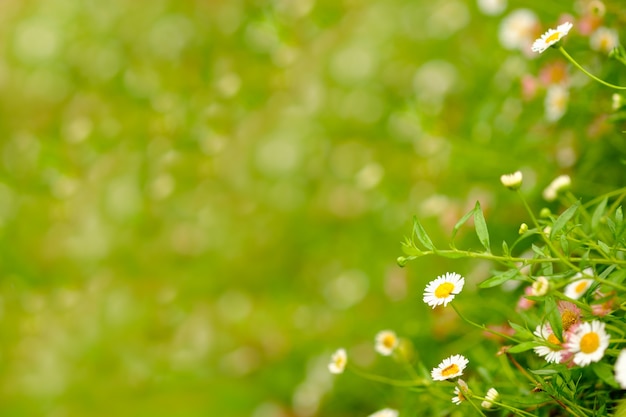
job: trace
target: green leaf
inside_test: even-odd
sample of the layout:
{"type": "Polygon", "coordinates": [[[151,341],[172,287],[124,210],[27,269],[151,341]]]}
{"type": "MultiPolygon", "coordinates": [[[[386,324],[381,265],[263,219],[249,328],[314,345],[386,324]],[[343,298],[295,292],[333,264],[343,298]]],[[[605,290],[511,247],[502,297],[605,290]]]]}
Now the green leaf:
{"type": "Polygon", "coordinates": [[[562,213],[555,221],[552,227],[550,234],[550,239],[553,239],[556,234],[561,231],[573,216],[578,209],[580,205],[580,200],[579,200],[571,206],[562,213]]]}
{"type": "Polygon", "coordinates": [[[615,218],[618,224],[621,224],[623,221],[623,213],[622,206],[620,206],[616,209],[615,218]]]}
{"type": "Polygon", "coordinates": [[[554,369],[541,369],[537,370],[530,370],[531,373],[538,375],[554,375],[559,373],[559,371],[554,369]]]}
{"type": "Polygon", "coordinates": [[[477,235],[479,240],[486,250],[486,251],[490,253],[490,248],[489,235],[486,222],[479,202],[477,201],[475,206],[474,213],[474,224],[477,235]]]}
{"type": "Polygon", "coordinates": [[[510,321],[509,320],[509,325],[515,330],[518,335],[525,337],[533,337],[531,331],[527,329],[527,328],[517,324],[510,321]]]}
{"type": "Polygon", "coordinates": [[[557,304],[554,298],[550,296],[545,298],[545,311],[549,323],[555,336],[557,337],[559,341],[563,342],[563,331],[561,315],[558,309],[557,304]]]}
{"type": "Polygon", "coordinates": [[[486,280],[479,284],[479,288],[490,288],[501,284],[513,278],[518,275],[518,271],[515,269],[511,269],[498,274],[486,280]]]}
{"type": "Polygon", "coordinates": [[[610,255],[611,251],[611,249],[607,244],[602,241],[598,240],[598,245],[602,251],[603,252],[607,255],[610,255]]]}
{"type": "Polygon", "coordinates": [[[560,236],[560,240],[561,248],[562,248],[565,255],[569,255],[569,243],[565,234],[563,234],[560,236]]]}
{"type": "Polygon", "coordinates": [[[473,214],[475,210],[472,210],[467,213],[457,222],[453,228],[451,240],[455,240],[454,239],[458,231],[462,225],[464,225],[473,214]]]}
{"type": "Polygon", "coordinates": [[[434,250],[434,246],[431,239],[428,235],[425,230],[419,222],[415,216],[414,219],[414,229],[413,227],[414,234],[423,246],[430,250],[434,250]]]}
{"type": "Polygon", "coordinates": [[[607,363],[600,362],[592,364],[592,369],[597,376],[606,383],[611,386],[615,388],[619,387],[614,377],[613,367],[607,363]]]}
{"type": "Polygon", "coordinates": [[[605,197],[596,207],[592,216],[591,224],[593,232],[594,231],[596,231],[601,221],[601,220],[605,213],[608,200],[608,197],[605,197]]]}
{"type": "Polygon", "coordinates": [[[507,241],[502,241],[502,247],[503,255],[507,257],[510,256],[510,251],[507,243],[505,242],[507,241]]]}
{"type": "Polygon", "coordinates": [[[519,344],[508,349],[509,354],[510,353],[518,353],[526,351],[532,349],[538,345],[536,341],[530,341],[526,342],[523,342],[519,344]]]}

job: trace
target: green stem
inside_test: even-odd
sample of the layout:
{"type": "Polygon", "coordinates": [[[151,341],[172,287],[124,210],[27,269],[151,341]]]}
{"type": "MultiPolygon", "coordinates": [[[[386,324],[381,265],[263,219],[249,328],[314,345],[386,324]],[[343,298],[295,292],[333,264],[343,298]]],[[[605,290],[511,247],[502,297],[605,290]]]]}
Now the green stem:
{"type": "Polygon", "coordinates": [[[576,67],[585,74],[594,80],[608,87],[619,90],[626,90],[626,87],[618,86],[607,82],[597,77],[590,73],[586,70],[575,60],[569,55],[561,45],[559,45],[558,50],[576,67]]]}
{"type": "Polygon", "coordinates": [[[468,319],[463,315],[460,312],[454,304],[452,303],[451,305],[460,318],[469,324],[478,328],[484,331],[491,333],[519,344],[521,342],[516,339],[507,335],[494,330],[488,328],[484,325],[480,325],[468,319]]]}

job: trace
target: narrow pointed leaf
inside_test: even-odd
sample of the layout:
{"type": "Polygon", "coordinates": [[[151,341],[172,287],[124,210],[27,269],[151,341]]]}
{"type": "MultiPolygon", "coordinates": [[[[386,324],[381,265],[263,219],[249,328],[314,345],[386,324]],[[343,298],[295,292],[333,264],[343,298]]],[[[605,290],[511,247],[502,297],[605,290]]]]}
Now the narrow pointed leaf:
{"type": "Polygon", "coordinates": [[[432,241],[421,224],[419,222],[415,216],[414,218],[414,234],[423,246],[430,250],[434,250],[434,246],[432,241]]]}
{"type": "Polygon", "coordinates": [[[562,230],[578,209],[580,205],[580,200],[579,200],[567,209],[557,218],[552,227],[550,234],[550,239],[553,239],[556,234],[562,230]]]}
{"type": "Polygon", "coordinates": [[[549,323],[555,336],[559,339],[559,341],[563,342],[563,331],[561,315],[558,309],[555,299],[552,297],[546,297],[545,302],[545,310],[547,317],[549,323]]]}
{"type": "Polygon", "coordinates": [[[591,224],[592,226],[592,230],[595,231],[600,223],[601,220],[605,213],[608,200],[606,196],[596,207],[592,216],[591,224]]]}
{"type": "Polygon", "coordinates": [[[537,346],[537,342],[535,341],[530,341],[526,342],[523,342],[519,344],[508,349],[509,354],[510,353],[518,353],[530,350],[537,346]]]}
{"type": "Polygon", "coordinates": [[[490,247],[489,235],[486,222],[479,202],[477,200],[474,212],[474,224],[477,235],[479,240],[486,250],[487,252],[491,252],[490,247]]]}
{"type": "Polygon", "coordinates": [[[457,233],[461,226],[465,224],[474,213],[474,210],[472,210],[467,213],[454,225],[451,238],[453,241],[457,233]]]}
{"type": "Polygon", "coordinates": [[[518,271],[514,269],[508,270],[498,274],[482,282],[479,286],[481,288],[490,288],[501,284],[514,278],[518,273],[518,271]]]}

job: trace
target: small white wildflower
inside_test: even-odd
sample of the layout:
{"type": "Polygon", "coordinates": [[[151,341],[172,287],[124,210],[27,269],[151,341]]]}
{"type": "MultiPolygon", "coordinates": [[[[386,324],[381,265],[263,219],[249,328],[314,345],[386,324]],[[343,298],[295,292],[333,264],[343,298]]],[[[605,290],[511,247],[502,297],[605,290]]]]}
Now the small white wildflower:
{"type": "Polygon", "coordinates": [[[558,193],[570,187],[571,185],[571,178],[567,175],[560,175],[551,182],[543,191],[542,195],[546,201],[554,201],[557,197],[558,193]]]}
{"type": "Polygon", "coordinates": [[[477,0],[477,5],[479,9],[483,14],[493,16],[501,14],[505,10],[507,6],[507,0],[477,0]]]}
{"type": "Polygon", "coordinates": [[[573,24],[569,22],[565,22],[557,27],[556,29],[550,29],[546,32],[538,39],[533,43],[532,47],[532,51],[540,53],[544,52],[547,48],[553,45],[559,41],[565,36],[566,36],[573,26],[573,24]]]}
{"type": "Polygon", "coordinates": [[[615,378],[618,383],[622,389],[626,390],[626,349],[622,349],[615,364],[614,370],[615,372],[615,378]]]}
{"type": "Polygon", "coordinates": [[[494,402],[498,400],[499,395],[498,391],[494,388],[490,388],[487,392],[486,396],[484,401],[482,401],[481,406],[486,409],[490,409],[493,405],[494,402]]]}
{"type": "Polygon", "coordinates": [[[586,366],[593,362],[597,362],[601,360],[605,351],[608,347],[610,340],[610,336],[605,330],[605,323],[595,320],[590,322],[582,323],[571,336],[565,347],[569,352],[574,353],[574,363],[580,366],[586,366]]]}
{"type": "Polygon", "coordinates": [[[454,299],[455,295],[460,293],[462,290],[465,282],[463,277],[456,273],[446,273],[446,274],[438,277],[427,285],[424,292],[423,301],[433,308],[442,304],[445,306],[454,299]]]}
{"type": "Polygon", "coordinates": [[[500,177],[501,184],[512,190],[516,190],[520,188],[523,180],[523,176],[521,171],[517,171],[511,174],[505,174],[500,177]]]}
{"type": "Polygon", "coordinates": [[[385,409],[380,410],[370,415],[369,417],[398,417],[399,413],[397,410],[389,408],[385,408],[385,409]]]}
{"type": "Polygon", "coordinates": [[[608,54],[610,52],[619,45],[619,40],[618,33],[614,30],[609,28],[603,27],[599,27],[590,37],[590,47],[594,50],[606,53],[608,54]]]}
{"type": "Polygon", "coordinates": [[[592,279],[579,279],[572,282],[565,287],[564,294],[568,297],[572,299],[576,300],[583,296],[595,281],[592,279]]]}
{"type": "Polygon", "coordinates": [[[545,295],[548,291],[550,286],[550,284],[547,278],[543,276],[539,276],[536,280],[531,286],[532,290],[532,291],[531,295],[536,296],[541,296],[545,295]]]}
{"type": "Polygon", "coordinates": [[[519,50],[523,51],[528,49],[535,35],[535,31],[539,23],[539,21],[535,13],[528,9],[517,9],[512,12],[502,20],[499,29],[499,41],[504,48],[511,50],[519,50]]]}
{"type": "Polygon", "coordinates": [[[375,340],[375,350],[379,353],[384,356],[388,356],[392,354],[399,344],[399,340],[395,332],[388,330],[383,330],[376,335],[375,340]]]}
{"type": "Polygon", "coordinates": [[[469,362],[464,356],[456,354],[445,359],[435,368],[431,372],[431,376],[433,380],[437,381],[441,381],[454,378],[462,375],[465,368],[469,362]]]}
{"type": "Polygon", "coordinates": [[[458,386],[454,388],[454,392],[455,396],[450,400],[456,405],[458,405],[465,400],[468,393],[470,392],[467,384],[463,379],[459,378],[457,382],[459,386],[458,386]]]}
{"type": "Polygon", "coordinates": [[[331,357],[331,361],[328,366],[329,371],[334,374],[339,374],[343,373],[347,364],[347,353],[345,349],[339,348],[331,357]]]}
{"type": "Polygon", "coordinates": [[[544,358],[549,363],[559,363],[562,359],[562,348],[560,347],[561,343],[555,335],[548,324],[547,324],[537,326],[537,327],[534,333],[542,342],[546,342],[546,344],[537,346],[533,348],[534,352],[539,356],[544,358]]]}
{"type": "Polygon", "coordinates": [[[550,122],[555,122],[562,118],[567,110],[569,99],[569,91],[565,86],[558,84],[553,84],[548,87],[544,102],[545,119],[550,122]]]}

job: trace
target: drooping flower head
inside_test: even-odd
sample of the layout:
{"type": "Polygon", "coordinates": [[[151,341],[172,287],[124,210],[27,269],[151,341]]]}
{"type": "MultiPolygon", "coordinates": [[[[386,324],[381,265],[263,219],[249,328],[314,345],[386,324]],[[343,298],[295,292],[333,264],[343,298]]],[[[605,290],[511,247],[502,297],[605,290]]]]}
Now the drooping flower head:
{"type": "Polygon", "coordinates": [[[433,308],[442,304],[445,306],[454,299],[455,295],[459,294],[462,290],[465,282],[464,278],[460,275],[456,273],[446,273],[446,274],[438,277],[427,285],[424,292],[423,301],[433,308]]]}
{"type": "Polygon", "coordinates": [[[487,392],[485,396],[485,400],[481,402],[481,406],[486,409],[490,409],[492,407],[494,402],[498,399],[499,395],[498,391],[494,388],[492,386],[487,392]]]}
{"type": "Polygon", "coordinates": [[[457,382],[458,386],[454,387],[454,392],[455,396],[450,400],[456,405],[460,405],[462,403],[461,402],[465,401],[467,395],[470,391],[468,386],[467,384],[463,379],[459,378],[457,382]]]}
{"type": "Polygon", "coordinates": [[[605,323],[595,320],[581,324],[571,336],[569,340],[565,345],[567,350],[574,354],[574,364],[581,366],[586,366],[593,362],[597,362],[602,359],[610,341],[610,336],[605,330],[605,323]]]}
{"type": "Polygon", "coordinates": [[[573,26],[572,22],[565,22],[557,27],[556,29],[550,29],[542,35],[539,39],[535,40],[532,46],[532,51],[540,53],[544,52],[547,48],[555,44],[559,41],[565,36],[566,36],[573,26]]]}
{"type": "Polygon", "coordinates": [[[331,355],[331,360],[328,366],[329,371],[334,374],[339,374],[343,373],[347,364],[347,353],[345,349],[341,348],[331,355]]]}
{"type": "Polygon", "coordinates": [[[376,335],[375,340],[375,350],[379,353],[384,356],[388,356],[392,354],[399,344],[399,340],[397,336],[394,331],[388,330],[383,330],[376,335]]]}
{"type": "Polygon", "coordinates": [[[469,362],[466,358],[462,355],[457,354],[445,359],[435,368],[431,372],[431,377],[436,381],[441,381],[450,379],[455,378],[462,375],[465,368],[469,362]]]}
{"type": "Polygon", "coordinates": [[[560,175],[551,182],[543,191],[542,195],[546,201],[554,201],[557,197],[559,192],[568,189],[571,185],[571,178],[567,175],[560,175]]]}

